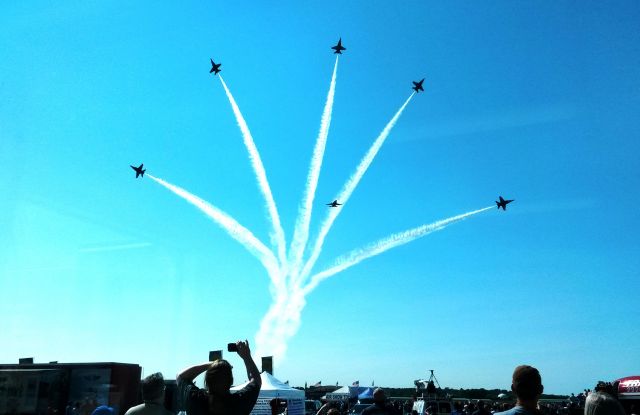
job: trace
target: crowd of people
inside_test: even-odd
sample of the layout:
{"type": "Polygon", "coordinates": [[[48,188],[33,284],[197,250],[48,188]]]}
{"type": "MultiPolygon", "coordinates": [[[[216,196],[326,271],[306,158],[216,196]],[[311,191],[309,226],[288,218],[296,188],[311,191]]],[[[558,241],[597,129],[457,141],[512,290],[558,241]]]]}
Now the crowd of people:
{"type": "MultiPolygon", "coordinates": [[[[534,367],[523,365],[514,369],[511,388],[517,399],[515,403],[495,402],[482,400],[461,402],[455,401],[450,415],[639,415],[635,406],[631,405],[627,413],[617,399],[617,385],[600,381],[593,391],[587,390],[577,395],[572,395],[567,401],[545,402],[539,402],[544,389],[539,371],[534,367]]],[[[428,402],[421,406],[421,414],[416,410],[415,399],[403,401],[387,399],[382,389],[377,389],[374,393],[374,403],[362,411],[362,415],[438,415],[438,406],[436,401],[428,402]]],[[[323,406],[316,415],[331,415],[330,409],[337,415],[349,414],[349,407],[342,403],[329,402],[323,406]]]]}
{"type": "MultiPolygon", "coordinates": [[[[228,361],[221,359],[188,367],[179,373],[176,378],[181,411],[179,415],[249,415],[257,402],[261,386],[260,372],[252,358],[247,340],[236,342],[238,355],[243,361],[250,381],[239,391],[230,392],[233,382],[232,367],[228,361]],[[194,383],[194,378],[204,373],[205,387],[200,389],[194,383]]],[[[544,389],[539,371],[531,366],[523,365],[515,368],[512,378],[511,390],[517,398],[515,404],[479,400],[475,402],[454,402],[450,415],[640,415],[632,405],[628,414],[616,398],[616,385],[600,382],[593,391],[587,390],[577,396],[572,395],[566,402],[539,402],[544,389]]],[[[383,389],[377,388],[373,394],[373,401],[361,411],[361,415],[438,415],[438,406],[427,403],[415,406],[416,400],[389,400],[383,389]]],[[[164,407],[165,383],[162,374],[156,372],[142,380],[143,403],[128,409],[125,415],[175,415],[164,407]]],[[[334,402],[327,402],[317,411],[316,415],[344,415],[350,413],[350,405],[346,402],[334,402]]],[[[278,402],[272,403],[271,408],[272,415],[287,415],[287,408],[278,402]]],[[[102,406],[97,408],[92,415],[113,415],[109,407],[102,406]]]]}

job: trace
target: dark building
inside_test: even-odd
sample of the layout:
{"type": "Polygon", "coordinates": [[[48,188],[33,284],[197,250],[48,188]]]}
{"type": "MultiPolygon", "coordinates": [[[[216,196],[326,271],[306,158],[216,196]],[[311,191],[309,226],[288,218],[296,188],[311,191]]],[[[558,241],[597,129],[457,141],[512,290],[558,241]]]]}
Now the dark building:
{"type": "Polygon", "coordinates": [[[65,414],[68,404],[78,407],[78,415],[89,415],[99,404],[114,407],[116,415],[122,414],[130,407],[139,403],[141,368],[138,364],[111,363],[25,363],[21,364],[0,364],[0,415],[27,414],[65,414]]]}

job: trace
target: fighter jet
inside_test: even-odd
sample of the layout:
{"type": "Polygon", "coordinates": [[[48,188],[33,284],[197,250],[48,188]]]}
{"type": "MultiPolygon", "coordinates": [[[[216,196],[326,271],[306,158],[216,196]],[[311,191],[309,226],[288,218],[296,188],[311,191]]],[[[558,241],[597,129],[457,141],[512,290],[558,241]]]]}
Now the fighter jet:
{"type": "Polygon", "coordinates": [[[136,178],[140,177],[139,176],[143,177],[146,170],[147,169],[143,169],[143,164],[142,164],[138,167],[136,167],[132,165],[130,166],[136,173],[136,178]]]}
{"type": "Polygon", "coordinates": [[[334,54],[342,54],[341,50],[342,51],[347,49],[341,45],[341,39],[340,37],[338,44],[335,46],[330,48],[335,50],[334,54]]]}
{"type": "Polygon", "coordinates": [[[337,199],[336,201],[335,199],[334,201],[328,204],[325,205],[332,207],[337,207],[343,204],[338,203],[337,199]]]}
{"type": "Polygon", "coordinates": [[[505,212],[506,210],[506,205],[514,201],[515,200],[506,200],[501,197],[503,196],[499,196],[499,201],[495,201],[495,202],[499,211],[501,206],[505,212]]]}
{"type": "Polygon", "coordinates": [[[214,75],[217,75],[221,70],[219,69],[221,65],[221,63],[216,64],[211,58],[210,58],[212,66],[210,73],[214,73],[214,75]]]}
{"type": "Polygon", "coordinates": [[[421,92],[419,91],[424,91],[422,86],[424,79],[424,77],[420,82],[412,81],[414,85],[415,86],[411,88],[414,89],[416,93],[421,92]]]}

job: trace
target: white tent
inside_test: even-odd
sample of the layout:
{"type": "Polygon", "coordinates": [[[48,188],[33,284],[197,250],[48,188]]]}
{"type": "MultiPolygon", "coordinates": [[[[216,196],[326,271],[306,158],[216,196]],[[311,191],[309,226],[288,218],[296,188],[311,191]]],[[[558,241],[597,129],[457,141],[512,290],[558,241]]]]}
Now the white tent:
{"type": "Polygon", "coordinates": [[[346,386],[344,386],[330,393],[326,393],[325,399],[331,401],[339,401],[348,399],[352,394],[350,390],[350,387],[346,386]]]}
{"type": "MultiPolygon", "coordinates": [[[[305,393],[301,390],[293,388],[277,379],[266,371],[261,374],[262,384],[258,398],[255,406],[251,413],[253,415],[271,415],[270,401],[275,398],[283,399],[287,401],[288,415],[304,415],[304,409],[305,393]]],[[[233,391],[242,389],[248,382],[230,389],[233,391]]]]}

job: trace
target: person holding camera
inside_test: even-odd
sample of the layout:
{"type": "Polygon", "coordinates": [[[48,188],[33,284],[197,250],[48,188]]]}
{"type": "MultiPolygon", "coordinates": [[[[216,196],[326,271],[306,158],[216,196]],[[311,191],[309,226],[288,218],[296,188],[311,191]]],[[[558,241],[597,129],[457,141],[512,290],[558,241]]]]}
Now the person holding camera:
{"type": "Polygon", "coordinates": [[[256,403],[261,386],[261,379],[259,371],[251,356],[248,340],[235,342],[237,353],[243,359],[250,381],[245,387],[231,395],[230,390],[233,383],[232,367],[228,361],[221,359],[196,365],[185,369],[176,376],[179,393],[183,400],[183,406],[189,415],[225,415],[229,414],[248,415],[256,403]],[[205,371],[205,389],[197,388],[193,382],[195,378],[205,371]]]}

